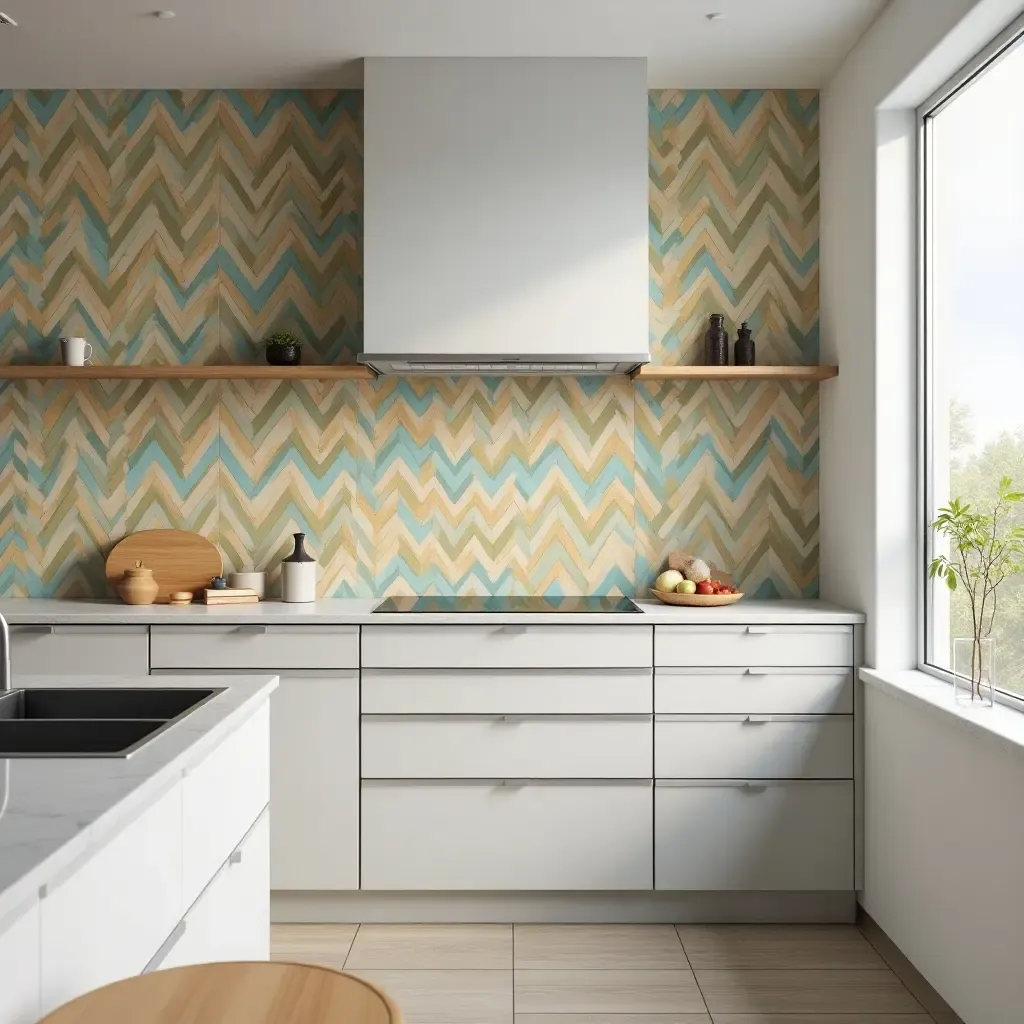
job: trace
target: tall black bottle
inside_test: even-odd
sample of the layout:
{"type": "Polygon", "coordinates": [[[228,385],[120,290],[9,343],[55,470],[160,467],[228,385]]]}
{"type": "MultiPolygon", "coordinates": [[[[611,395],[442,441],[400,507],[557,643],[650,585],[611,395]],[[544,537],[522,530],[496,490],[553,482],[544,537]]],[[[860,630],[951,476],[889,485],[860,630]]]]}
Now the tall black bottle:
{"type": "Polygon", "coordinates": [[[709,366],[723,366],[728,365],[728,336],[724,328],[724,314],[716,313],[710,315],[710,325],[705,336],[705,363],[709,366]]]}

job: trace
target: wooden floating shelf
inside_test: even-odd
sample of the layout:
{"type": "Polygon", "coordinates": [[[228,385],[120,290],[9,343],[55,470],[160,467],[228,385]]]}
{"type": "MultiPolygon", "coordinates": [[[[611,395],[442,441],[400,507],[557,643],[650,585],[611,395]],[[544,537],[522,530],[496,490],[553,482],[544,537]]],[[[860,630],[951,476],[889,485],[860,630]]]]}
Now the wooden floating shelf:
{"type": "Polygon", "coordinates": [[[730,381],[759,380],[821,381],[838,377],[839,366],[831,365],[778,366],[763,365],[759,366],[657,366],[648,364],[641,367],[632,374],[633,379],[644,381],[671,381],[704,380],[730,381]]]}
{"type": "Polygon", "coordinates": [[[59,365],[0,365],[0,379],[17,380],[295,380],[374,380],[376,375],[367,367],[352,364],[340,365],[310,365],[288,366],[254,365],[175,365],[152,364],[115,366],[92,365],[82,367],[59,365]]]}
{"type": "MultiPolygon", "coordinates": [[[[280,366],[262,365],[176,365],[164,364],[107,366],[23,365],[0,365],[0,380],[309,380],[313,381],[374,380],[377,376],[370,368],[357,364],[280,366]]],[[[663,366],[646,365],[631,374],[632,378],[641,381],[674,381],[705,380],[716,381],[769,380],[820,381],[838,376],[838,367],[833,365],[795,366],[663,366]]]]}

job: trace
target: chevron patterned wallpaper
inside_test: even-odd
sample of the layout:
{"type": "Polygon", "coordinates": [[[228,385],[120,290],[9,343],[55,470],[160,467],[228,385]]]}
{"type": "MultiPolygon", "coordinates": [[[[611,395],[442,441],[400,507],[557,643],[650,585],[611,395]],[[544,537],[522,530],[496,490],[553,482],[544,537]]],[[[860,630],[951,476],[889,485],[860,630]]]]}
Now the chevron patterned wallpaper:
{"type": "MultiPolygon", "coordinates": [[[[110,544],[127,532],[166,525],[198,530],[219,544],[230,567],[275,565],[296,529],[307,532],[323,566],[321,594],[347,596],[408,592],[631,592],[645,588],[672,547],[698,550],[763,597],[817,594],[818,386],[774,383],[634,385],[624,380],[470,379],[334,383],[158,382],[0,383],[0,593],[23,596],[103,595],[103,559],[110,544]]],[[[310,361],[350,361],[361,347],[361,104],[358,92],[0,92],[0,362],[51,361],[59,334],[81,333],[94,342],[96,361],[214,362],[257,358],[250,340],[281,326],[307,340],[310,361]]],[[[732,331],[742,318],[752,321],[761,362],[817,361],[817,95],[809,92],[656,92],[650,94],[651,346],[655,362],[696,362],[708,312],[722,310],[732,331]]]]}

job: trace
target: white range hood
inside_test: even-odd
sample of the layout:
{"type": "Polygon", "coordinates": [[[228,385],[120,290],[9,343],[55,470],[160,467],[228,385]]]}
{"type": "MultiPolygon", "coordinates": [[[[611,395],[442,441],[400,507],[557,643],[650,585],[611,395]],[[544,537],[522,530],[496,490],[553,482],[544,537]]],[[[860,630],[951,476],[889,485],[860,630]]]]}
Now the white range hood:
{"type": "Polygon", "coordinates": [[[509,58],[366,58],[365,67],[364,132],[364,352],[359,360],[384,374],[606,374],[627,372],[648,361],[648,132],[646,63],[645,59],[509,58]]]}

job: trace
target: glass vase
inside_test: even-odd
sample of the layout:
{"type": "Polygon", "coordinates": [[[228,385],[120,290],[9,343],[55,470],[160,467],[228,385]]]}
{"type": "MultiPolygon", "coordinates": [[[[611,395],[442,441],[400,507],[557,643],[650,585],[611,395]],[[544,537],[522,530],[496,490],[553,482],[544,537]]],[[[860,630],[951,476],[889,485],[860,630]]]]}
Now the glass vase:
{"type": "Polygon", "coordinates": [[[955,638],[953,642],[954,697],[956,704],[967,707],[993,707],[993,688],[995,673],[995,648],[993,639],[955,638]]]}

